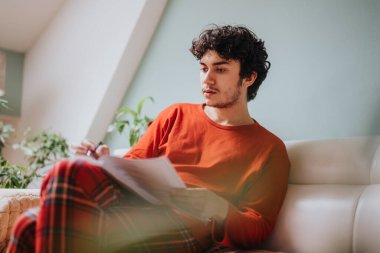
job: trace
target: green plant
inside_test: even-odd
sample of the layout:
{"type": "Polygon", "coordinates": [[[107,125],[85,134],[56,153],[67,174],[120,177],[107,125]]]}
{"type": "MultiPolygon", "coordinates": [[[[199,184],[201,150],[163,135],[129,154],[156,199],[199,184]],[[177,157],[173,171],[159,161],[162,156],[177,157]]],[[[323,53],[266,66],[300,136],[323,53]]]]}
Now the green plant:
{"type": "MultiPolygon", "coordinates": [[[[20,165],[12,164],[5,160],[1,154],[1,152],[5,145],[7,140],[12,132],[16,132],[12,125],[4,123],[0,120],[0,187],[5,188],[25,188],[34,178],[38,176],[37,170],[44,167],[50,163],[58,159],[68,157],[68,145],[66,140],[59,135],[51,132],[45,131],[39,134],[30,137],[30,130],[27,130],[24,134],[23,138],[20,143],[13,145],[13,148],[22,150],[28,161],[28,166],[24,167],[20,165]]],[[[7,100],[0,98],[0,109],[9,109],[7,100]]]]}
{"type": "MultiPolygon", "coordinates": [[[[0,121],[0,157],[2,157],[2,151],[5,146],[7,140],[12,132],[16,132],[15,131],[14,127],[10,124],[7,124],[2,121],[0,121]]],[[[8,101],[0,98],[0,108],[9,109],[8,105],[8,101]]]]}
{"type": "Polygon", "coordinates": [[[24,154],[27,158],[29,167],[32,172],[47,165],[59,159],[68,157],[68,145],[66,139],[60,135],[52,132],[44,131],[34,136],[30,136],[30,130],[28,130],[24,133],[24,137],[20,143],[13,145],[13,148],[22,150],[24,154]]]}
{"type": "Polygon", "coordinates": [[[127,126],[129,129],[129,143],[130,147],[134,146],[138,141],[147,128],[152,119],[145,115],[142,115],[142,108],[145,103],[149,100],[154,103],[154,99],[152,97],[148,96],[139,101],[135,110],[129,107],[122,107],[116,112],[116,116],[114,122],[109,126],[107,131],[110,132],[117,130],[121,135],[127,126]]]}
{"type": "Polygon", "coordinates": [[[0,157],[0,188],[26,188],[27,186],[32,180],[36,175],[35,171],[33,172],[29,171],[24,167],[20,165],[18,165],[12,164],[5,160],[4,158],[0,157]]]}
{"type": "Polygon", "coordinates": [[[55,160],[68,157],[68,145],[66,140],[59,135],[51,132],[44,131],[41,133],[30,137],[30,130],[27,130],[24,134],[24,136],[20,143],[13,145],[13,148],[22,150],[28,161],[28,166],[24,167],[20,165],[11,164],[2,157],[0,157],[0,188],[26,188],[31,181],[38,176],[37,170],[44,167],[50,163],[54,162],[55,160]]]}

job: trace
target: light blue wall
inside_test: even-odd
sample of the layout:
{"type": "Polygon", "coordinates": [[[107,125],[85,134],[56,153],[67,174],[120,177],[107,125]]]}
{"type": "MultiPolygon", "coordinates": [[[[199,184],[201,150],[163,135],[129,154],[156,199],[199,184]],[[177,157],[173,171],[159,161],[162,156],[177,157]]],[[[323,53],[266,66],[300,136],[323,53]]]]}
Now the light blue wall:
{"type": "MultiPolygon", "coordinates": [[[[243,24],[253,29],[257,35],[265,40],[272,67],[267,79],[260,89],[256,100],[249,104],[251,114],[259,122],[284,140],[328,138],[380,134],[380,28],[380,1],[374,0],[322,0],[314,1],[292,0],[234,0],[169,0],[168,6],[144,59],[126,95],[122,105],[135,106],[138,100],[147,95],[153,96],[156,101],[154,105],[147,105],[145,111],[149,116],[154,116],[165,107],[176,102],[187,102],[198,103],[202,102],[200,89],[198,64],[188,50],[192,41],[207,24],[243,24]]],[[[107,137],[106,141],[113,148],[127,146],[127,137],[115,134],[107,137]]]]}
{"type": "Polygon", "coordinates": [[[0,114],[15,116],[20,116],[21,109],[22,87],[22,80],[24,57],[25,54],[3,49],[0,50],[4,52],[6,56],[6,60],[5,89],[5,94],[2,98],[8,101],[9,110],[0,108],[0,114]]]}

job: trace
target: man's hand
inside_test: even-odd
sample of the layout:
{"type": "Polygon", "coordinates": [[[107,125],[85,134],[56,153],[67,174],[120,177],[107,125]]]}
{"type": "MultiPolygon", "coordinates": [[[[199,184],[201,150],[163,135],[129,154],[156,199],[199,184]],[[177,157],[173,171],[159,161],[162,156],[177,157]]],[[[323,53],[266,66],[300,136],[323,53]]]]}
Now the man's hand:
{"type": "Polygon", "coordinates": [[[174,189],[171,193],[171,200],[179,207],[198,217],[199,217],[203,220],[215,219],[217,222],[222,224],[227,216],[229,203],[224,199],[213,192],[209,190],[202,188],[187,188],[185,189],[174,189]]]}
{"type": "Polygon", "coordinates": [[[110,154],[108,146],[104,144],[97,146],[92,142],[88,140],[83,140],[80,145],[71,145],[71,147],[73,150],[75,155],[85,155],[90,156],[96,159],[97,159],[102,156],[110,154]]]}

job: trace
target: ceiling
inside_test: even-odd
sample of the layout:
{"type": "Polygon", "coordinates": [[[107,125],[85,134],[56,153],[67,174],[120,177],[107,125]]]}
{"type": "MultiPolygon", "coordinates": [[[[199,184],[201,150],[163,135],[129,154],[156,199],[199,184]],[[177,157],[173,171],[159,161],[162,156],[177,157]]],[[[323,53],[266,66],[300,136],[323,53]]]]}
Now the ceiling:
{"type": "Polygon", "coordinates": [[[49,24],[65,0],[0,0],[0,48],[7,49],[19,52],[26,52],[49,24]]]}

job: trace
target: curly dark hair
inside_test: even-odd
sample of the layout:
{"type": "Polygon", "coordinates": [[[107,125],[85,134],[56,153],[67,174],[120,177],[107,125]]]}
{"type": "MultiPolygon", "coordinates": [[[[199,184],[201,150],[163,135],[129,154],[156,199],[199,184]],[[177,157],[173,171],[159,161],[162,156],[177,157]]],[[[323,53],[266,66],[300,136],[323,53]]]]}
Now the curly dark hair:
{"type": "Polygon", "coordinates": [[[263,40],[259,39],[252,31],[245,27],[241,26],[234,26],[228,25],[224,26],[212,25],[211,27],[203,31],[199,36],[192,41],[192,45],[190,49],[191,52],[199,61],[208,50],[214,50],[223,58],[227,60],[238,60],[240,63],[240,77],[243,78],[249,77],[253,72],[257,72],[257,77],[253,85],[249,86],[247,93],[247,101],[253,100],[255,97],[260,86],[266,77],[271,64],[267,59],[268,55],[263,40]]]}

